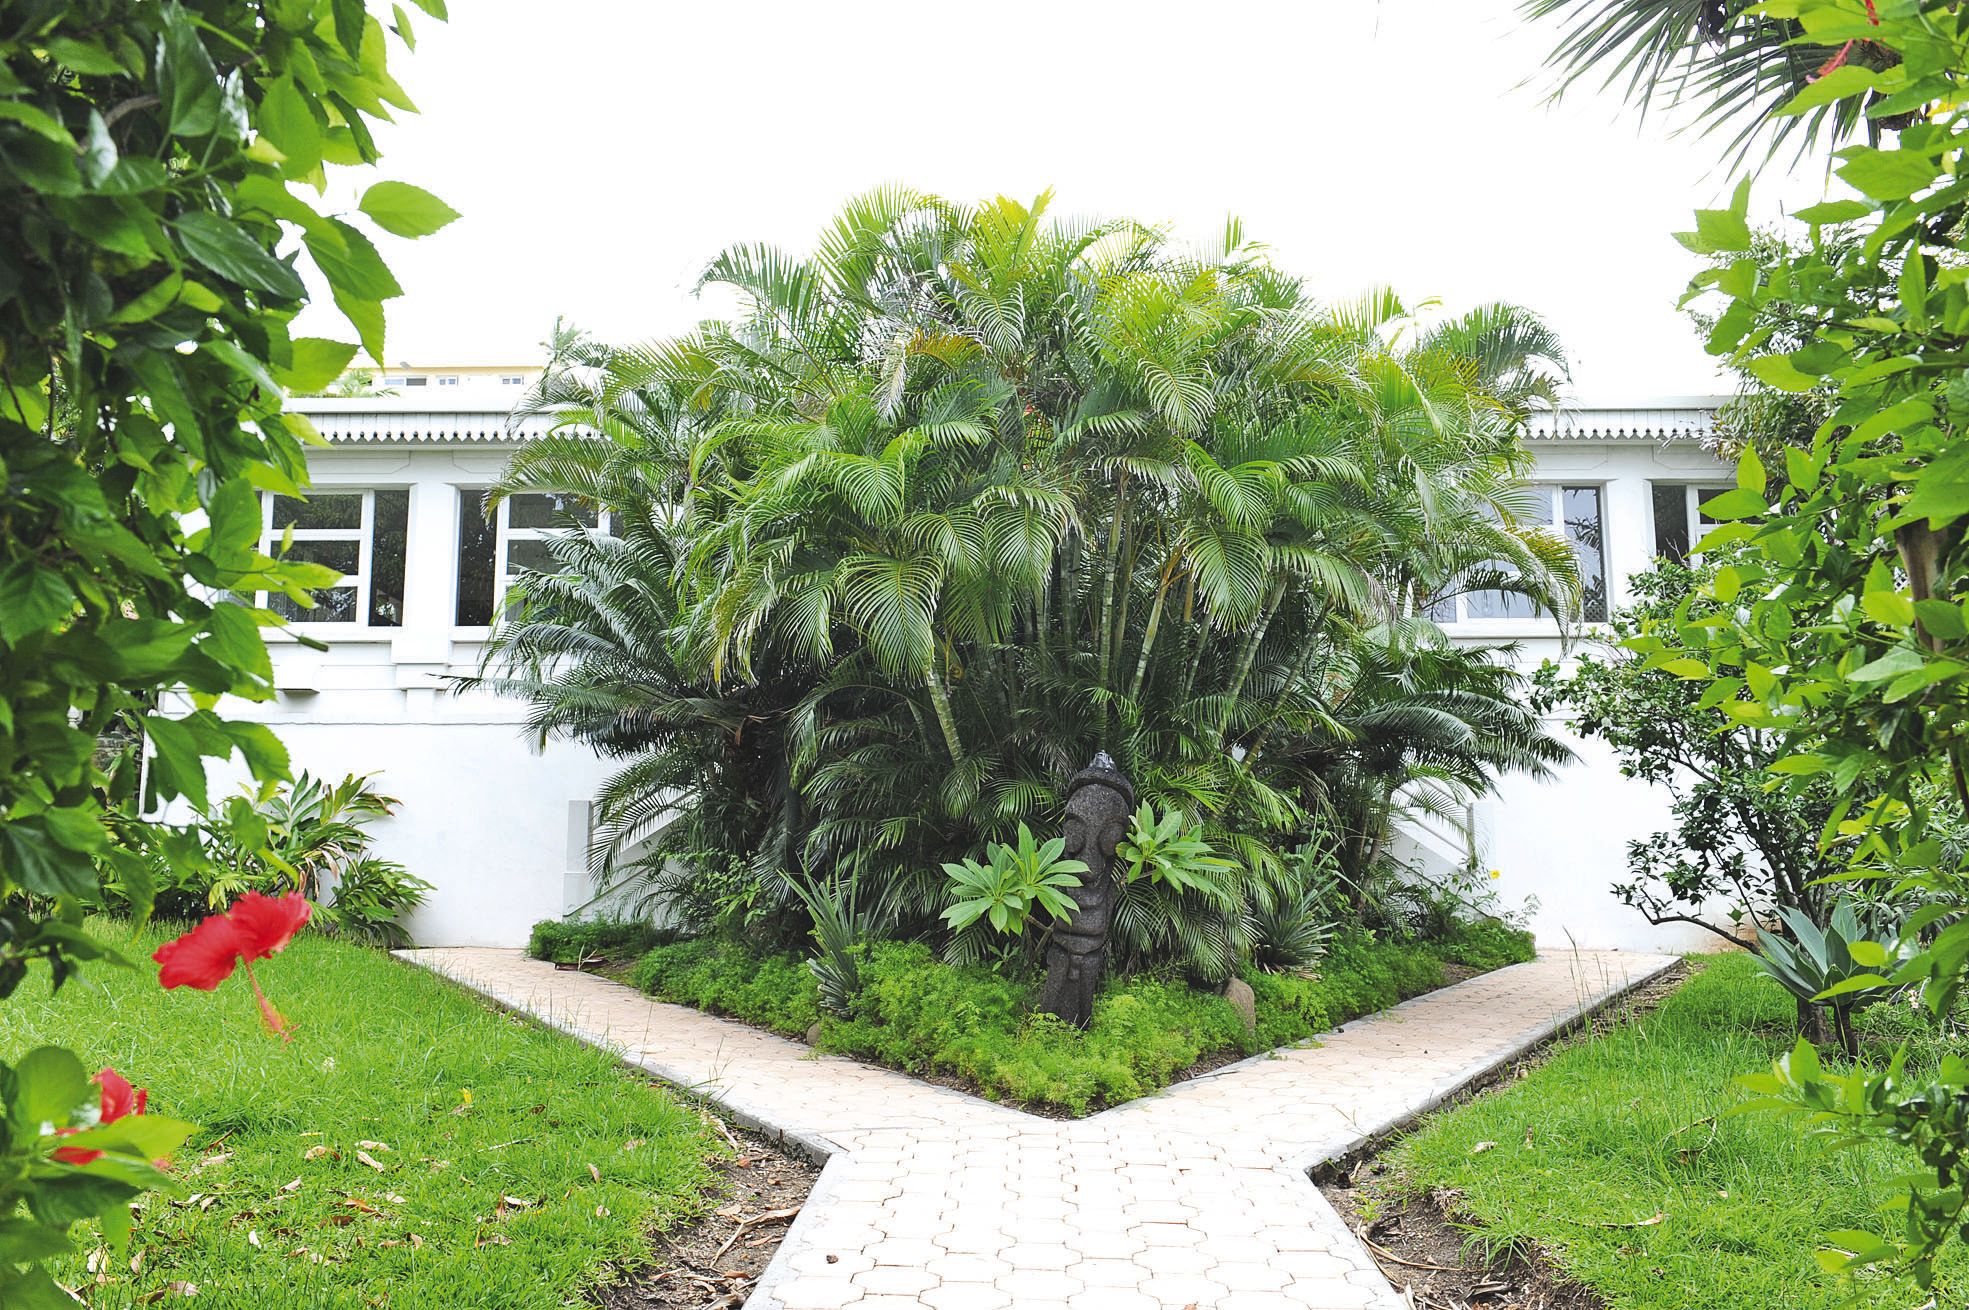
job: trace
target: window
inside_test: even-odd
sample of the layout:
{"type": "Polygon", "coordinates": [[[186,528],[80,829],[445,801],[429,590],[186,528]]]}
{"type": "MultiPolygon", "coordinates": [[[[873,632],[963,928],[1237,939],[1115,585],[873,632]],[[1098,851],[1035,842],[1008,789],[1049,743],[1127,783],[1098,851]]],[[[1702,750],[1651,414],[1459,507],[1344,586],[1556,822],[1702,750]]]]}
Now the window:
{"type": "Polygon", "coordinates": [[[1702,513],[1701,505],[1709,499],[1729,489],[1723,486],[1661,482],[1654,482],[1651,487],[1655,542],[1653,551],[1657,557],[1675,561],[1683,561],[1715,522],[1702,513]]]}
{"type": "MultiPolygon", "coordinates": [[[[1578,563],[1582,586],[1581,617],[1588,622],[1605,622],[1608,615],[1601,488],[1594,486],[1537,485],[1530,489],[1537,498],[1526,521],[1547,526],[1558,525],[1571,545],[1578,563]]],[[[1427,608],[1428,617],[1440,623],[1536,620],[1544,612],[1529,599],[1518,594],[1491,590],[1475,590],[1440,599],[1427,608]]]]}
{"type": "Polygon", "coordinates": [[[399,374],[397,375],[385,375],[383,378],[383,384],[388,387],[401,387],[407,384],[407,378],[403,375],[399,374]]]}
{"type": "Polygon", "coordinates": [[[263,498],[263,551],[276,555],[284,538],[290,541],[284,558],[326,565],[344,575],[338,584],[315,590],[313,607],[302,605],[277,592],[265,594],[266,607],[296,623],[326,623],[385,628],[402,625],[408,500],[407,490],[338,490],[319,493],[305,500],[269,494],[263,498]]]}
{"type": "Polygon", "coordinates": [[[452,375],[438,377],[438,385],[443,386],[458,386],[460,380],[458,376],[452,375]]]}
{"type": "Polygon", "coordinates": [[[523,385],[525,381],[524,377],[520,375],[502,375],[499,380],[501,385],[506,386],[516,386],[523,385]]]}
{"type": "Polygon", "coordinates": [[[546,540],[555,532],[575,527],[607,529],[606,518],[568,494],[556,493],[517,493],[504,498],[490,517],[485,513],[483,488],[460,489],[460,528],[455,622],[460,626],[488,626],[511,581],[523,571],[554,572],[558,567],[546,540]]]}
{"type": "Polygon", "coordinates": [[[426,376],[420,375],[410,375],[404,379],[403,385],[410,387],[422,387],[428,385],[430,379],[426,376]]]}

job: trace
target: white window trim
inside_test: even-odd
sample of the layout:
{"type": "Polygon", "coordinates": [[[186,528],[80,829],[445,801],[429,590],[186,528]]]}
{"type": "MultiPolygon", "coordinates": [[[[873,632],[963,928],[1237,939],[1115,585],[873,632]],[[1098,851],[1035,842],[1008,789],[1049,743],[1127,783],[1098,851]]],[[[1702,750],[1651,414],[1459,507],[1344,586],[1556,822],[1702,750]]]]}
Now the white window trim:
{"type": "MultiPolygon", "coordinates": [[[[494,541],[492,613],[496,616],[503,612],[507,597],[516,576],[509,564],[509,546],[512,542],[545,540],[553,534],[567,531],[566,526],[516,527],[510,523],[510,512],[513,501],[519,495],[553,493],[515,492],[501,498],[496,508],[493,523],[494,541]]],[[[455,637],[468,640],[482,639],[490,633],[492,625],[463,625],[453,623],[452,628],[455,637]]],[[[606,533],[613,530],[612,514],[604,509],[597,514],[596,529],[606,533]]],[[[461,483],[454,486],[454,494],[472,490],[472,484],[461,483]]],[[[455,615],[458,599],[453,597],[453,611],[455,615]]],[[[453,577],[458,574],[454,557],[453,577]]],[[[454,556],[458,547],[454,540],[454,556]]]]}
{"type": "MultiPolygon", "coordinates": [[[[1560,632],[1559,619],[1552,614],[1470,617],[1466,611],[1471,592],[1459,592],[1453,599],[1455,616],[1435,621],[1446,632],[1494,637],[1548,636],[1560,632]]],[[[1600,545],[1602,587],[1610,587],[1610,565],[1608,559],[1608,493],[1605,483],[1572,480],[1560,482],[1539,481],[1525,484],[1525,490],[1546,494],[1551,520],[1545,527],[1564,532],[1564,494],[1567,489],[1591,489],[1597,494],[1602,539],[1600,545]]],[[[1585,621],[1584,626],[1597,628],[1606,625],[1604,620],[1585,621]]],[[[1613,605],[1610,590],[1606,604],[1613,605]]]]}
{"type": "MultiPolygon", "coordinates": [[[[326,619],[287,619],[287,628],[314,636],[347,640],[392,640],[404,632],[402,618],[395,624],[370,623],[370,578],[376,564],[376,491],[407,491],[402,487],[344,487],[331,483],[312,488],[314,496],[362,496],[362,521],[353,528],[275,528],[274,504],[283,498],[278,492],[260,491],[260,552],[271,556],[280,550],[280,542],[290,534],[295,542],[354,542],[356,546],[356,571],[346,574],[330,587],[317,587],[317,591],[328,591],[333,587],[354,587],[357,595],[353,621],[337,622],[326,619]]],[[[410,533],[404,536],[406,580],[410,571],[410,533]]],[[[257,600],[263,608],[275,595],[263,590],[257,600]]],[[[280,634],[280,627],[267,631],[270,640],[280,634]]]]}

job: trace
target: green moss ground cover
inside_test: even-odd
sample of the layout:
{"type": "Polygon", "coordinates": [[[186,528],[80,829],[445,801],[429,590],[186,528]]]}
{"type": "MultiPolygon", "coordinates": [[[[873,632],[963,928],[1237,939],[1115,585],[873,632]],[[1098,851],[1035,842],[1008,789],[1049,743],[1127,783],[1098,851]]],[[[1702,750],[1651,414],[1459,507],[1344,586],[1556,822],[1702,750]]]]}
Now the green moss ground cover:
{"type": "MultiPolygon", "coordinates": [[[[1429,1120],[1390,1152],[1395,1192],[1453,1188],[1463,1215],[1478,1224],[1476,1241],[1496,1251],[1517,1241],[1541,1247],[1565,1273],[1596,1290],[1615,1310],[1744,1310],[1749,1307],[1824,1310],[1845,1305],[1848,1288],[1820,1272],[1813,1255],[1821,1233],[1852,1228],[1880,1232],[1887,1220],[1872,1211],[1881,1180],[1908,1167],[1891,1147],[1831,1152],[1774,1115],[1726,1113],[1749,1095],[1733,1087],[1736,1075],[1761,1070],[1792,1042],[1793,999],[1759,974],[1748,955],[1705,960],[1687,983],[1640,1020],[1568,1045],[1521,1081],[1429,1120]]],[[[1918,1031],[1920,1023],[1904,1008],[1882,1006],[1862,1018],[1881,1044],[1918,1031]]],[[[1877,1278],[1859,1283],[1856,1306],[1885,1308],[1918,1305],[1922,1297],[1877,1278]]],[[[1939,1302],[1957,1305],[1969,1262],[1958,1256],[1950,1272],[1956,1288],[1939,1302]]]]}
{"type": "MultiPolygon", "coordinates": [[[[721,1148],[691,1108],[628,1074],[601,1052],[485,1006],[440,980],[374,951],[308,934],[256,969],[271,998],[299,1027],[287,1047],[261,1029],[243,977],[213,993],[162,992],[148,963],[136,971],[96,968],[49,999],[43,979],[31,978],[0,1017],[0,1059],[61,1038],[93,1068],[110,1065],[150,1091],[150,1110],[202,1125],[175,1161],[192,1203],[149,1197],[135,1224],[140,1273],[118,1268],[98,1287],[77,1257],[55,1271],[95,1306],[146,1304],[175,1282],[197,1285],[197,1307],[453,1310],[458,1307],[556,1307],[575,1302],[608,1264],[646,1258],[650,1228],[695,1217],[721,1148]]],[[[127,947],[142,959],[165,933],[144,932],[127,947]]],[[[105,925],[110,940],[124,939],[127,929],[105,925]]]]}
{"type": "Polygon", "coordinates": [[[801,1038],[819,1021],[819,1049],[883,1063],[912,1073],[958,1079],[995,1099],[1082,1114],[1153,1092],[1197,1064],[1287,1045],[1443,984],[1445,961],[1466,955],[1530,957],[1529,939],[1501,930],[1472,932],[1468,940],[1451,946],[1382,942],[1358,932],[1339,933],[1313,975],[1249,973],[1257,1007],[1257,1032],[1249,1033],[1228,1000],[1175,979],[1136,976],[1111,980],[1097,1000],[1093,1023],[1085,1034],[1031,1011],[1037,980],[943,963],[922,943],[885,943],[869,948],[861,966],[863,988],[849,1017],[822,1012],[813,978],[799,956],[756,954],[735,941],[707,938],[654,947],[629,970],[629,981],[654,995],[801,1038]]]}

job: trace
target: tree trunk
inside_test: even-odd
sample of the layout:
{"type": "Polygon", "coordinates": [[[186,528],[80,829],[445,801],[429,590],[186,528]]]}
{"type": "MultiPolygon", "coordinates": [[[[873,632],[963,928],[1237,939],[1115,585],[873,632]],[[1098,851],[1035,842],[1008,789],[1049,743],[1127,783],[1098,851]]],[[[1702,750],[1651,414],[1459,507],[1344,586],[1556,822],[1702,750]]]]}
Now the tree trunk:
{"type": "Polygon", "coordinates": [[[962,763],[963,753],[954,714],[946,691],[933,665],[924,670],[925,685],[930,695],[953,764],[962,763]]]}

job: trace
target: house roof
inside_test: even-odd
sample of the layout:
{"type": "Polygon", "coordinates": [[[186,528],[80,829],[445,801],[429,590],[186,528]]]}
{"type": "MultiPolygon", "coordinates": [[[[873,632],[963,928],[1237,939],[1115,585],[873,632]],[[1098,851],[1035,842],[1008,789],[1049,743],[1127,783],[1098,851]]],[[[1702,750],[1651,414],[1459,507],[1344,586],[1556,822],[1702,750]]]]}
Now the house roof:
{"type": "MultiPolygon", "coordinates": [[[[308,416],[323,436],[333,444],[495,445],[513,443],[546,434],[552,423],[545,417],[531,417],[509,424],[508,407],[497,399],[458,398],[438,407],[420,398],[382,397],[378,398],[312,398],[295,401],[291,408],[308,416]]],[[[1526,437],[1534,441],[1711,441],[1713,415],[1723,396],[1653,398],[1609,403],[1580,402],[1554,413],[1533,416],[1526,437]]]]}

